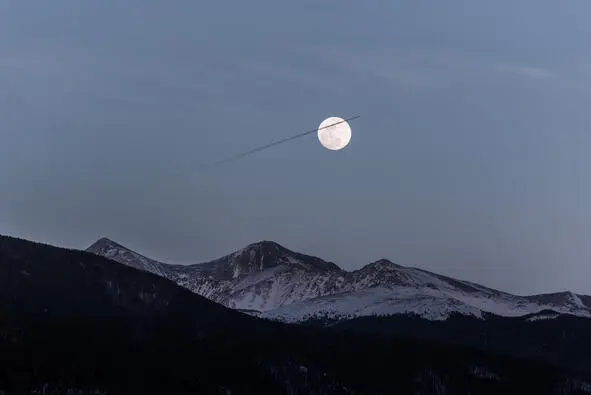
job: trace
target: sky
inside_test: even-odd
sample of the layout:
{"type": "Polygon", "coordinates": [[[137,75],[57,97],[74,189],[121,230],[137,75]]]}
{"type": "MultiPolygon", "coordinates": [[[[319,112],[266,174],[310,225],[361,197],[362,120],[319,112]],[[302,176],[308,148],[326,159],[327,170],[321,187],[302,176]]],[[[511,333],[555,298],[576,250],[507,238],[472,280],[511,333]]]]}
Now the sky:
{"type": "Polygon", "coordinates": [[[568,290],[591,294],[591,130],[591,24],[587,23],[591,5],[588,1],[553,2],[542,0],[480,2],[455,0],[450,2],[322,0],[225,2],[110,0],[97,2],[0,0],[0,233],[72,248],[85,248],[103,235],[153,258],[176,264],[208,261],[259,240],[273,240],[293,250],[331,260],[346,269],[356,269],[380,257],[519,294],[568,290]],[[324,149],[313,134],[205,171],[199,167],[276,140],[316,128],[327,116],[354,117],[350,146],[335,152],[324,149]]]}

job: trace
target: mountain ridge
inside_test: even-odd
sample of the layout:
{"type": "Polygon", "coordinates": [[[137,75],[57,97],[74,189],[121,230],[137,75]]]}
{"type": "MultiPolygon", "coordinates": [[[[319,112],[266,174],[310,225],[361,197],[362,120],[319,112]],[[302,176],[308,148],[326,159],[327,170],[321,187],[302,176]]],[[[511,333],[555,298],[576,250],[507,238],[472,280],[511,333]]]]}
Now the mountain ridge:
{"type": "Polygon", "coordinates": [[[299,323],[314,318],[346,319],[362,316],[401,314],[417,314],[429,319],[446,319],[454,312],[483,318],[487,314],[506,316],[520,316],[548,309],[559,313],[591,317],[591,297],[567,291],[563,292],[520,296],[497,290],[472,282],[453,278],[418,268],[402,266],[384,258],[371,262],[356,270],[347,271],[335,264],[313,256],[297,253],[273,241],[260,241],[208,262],[186,265],[170,265],[150,259],[106,238],[102,238],[86,250],[131,266],[163,276],[203,296],[229,307],[276,320],[299,323]]]}

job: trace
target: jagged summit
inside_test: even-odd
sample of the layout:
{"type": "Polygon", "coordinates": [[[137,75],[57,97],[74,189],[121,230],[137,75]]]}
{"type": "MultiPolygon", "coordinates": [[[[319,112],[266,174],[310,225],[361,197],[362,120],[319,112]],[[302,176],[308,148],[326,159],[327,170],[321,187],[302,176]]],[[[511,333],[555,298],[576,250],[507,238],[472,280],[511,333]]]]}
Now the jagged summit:
{"type": "Polygon", "coordinates": [[[116,261],[135,268],[141,270],[164,276],[166,273],[168,265],[148,258],[106,237],[102,237],[85,250],[94,254],[103,256],[116,261]]]}
{"type": "Polygon", "coordinates": [[[387,259],[383,258],[382,258],[378,260],[370,263],[361,268],[360,270],[390,270],[398,268],[403,268],[403,266],[394,263],[387,259]]]}
{"type": "Polygon", "coordinates": [[[244,247],[242,250],[246,250],[246,249],[250,250],[254,249],[255,250],[274,250],[278,251],[291,252],[290,250],[278,243],[274,241],[268,240],[262,240],[260,241],[251,243],[244,247]]]}
{"type": "Polygon", "coordinates": [[[289,257],[296,254],[276,242],[264,240],[258,242],[252,243],[233,253],[225,256],[219,259],[231,261],[248,272],[259,271],[274,267],[280,264],[287,264],[291,263],[289,257]]]}
{"type": "Polygon", "coordinates": [[[239,250],[210,262],[198,265],[190,265],[195,268],[201,265],[214,269],[218,274],[222,274],[226,278],[237,278],[275,268],[279,267],[283,267],[287,269],[298,269],[308,271],[325,272],[341,270],[336,264],[311,256],[297,253],[273,241],[264,240],[250,244],[239,250]]]}
{"type": "Polygon", "coordinates": [[[92,252],[107,248],[126,248],[110,239],[107,237],[101,237],[99,239],[86,249],[86,251],[91,252],[92,252]]]}

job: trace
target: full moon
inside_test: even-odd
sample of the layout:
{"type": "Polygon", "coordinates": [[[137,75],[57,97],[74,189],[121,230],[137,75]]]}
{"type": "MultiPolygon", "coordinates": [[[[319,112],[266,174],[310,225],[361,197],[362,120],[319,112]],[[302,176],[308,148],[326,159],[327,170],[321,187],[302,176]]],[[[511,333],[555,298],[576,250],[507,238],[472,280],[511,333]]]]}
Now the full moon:
{"type": "Polygon", "coordinates": [[[331,117],[326,119],[319,125],[318,132],[318,138],[321,144],[326,148],[330,150],[340,150],[347,146],[351,139],[351,129],[348,123],[341,118],[337,117],[331,117]]]}

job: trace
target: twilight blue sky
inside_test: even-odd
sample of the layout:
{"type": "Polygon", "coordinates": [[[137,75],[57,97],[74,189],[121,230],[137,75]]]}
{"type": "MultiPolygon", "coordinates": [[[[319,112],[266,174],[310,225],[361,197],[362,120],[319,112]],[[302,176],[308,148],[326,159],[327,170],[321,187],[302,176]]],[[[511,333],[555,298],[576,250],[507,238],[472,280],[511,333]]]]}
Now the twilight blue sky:
{"type": "Polygon", "coordinates": [[[591,1],[373,1],[326,0],[223,2],[128,0],[77,1],[0,0],[0,233],[82,249],[102,235],[166,262],[192,263],[214,258],[254,241],[270,238],[298,251],[316,255],[352,270],[381,257],[521,294],[569,289],[591,294],[591,22],[591,1]],[[349,147],[337,153],[323,149],[314,134],[205,172],[169,179],[172,174],[316,127],[325,117],[358,115],[349,147]]]}

